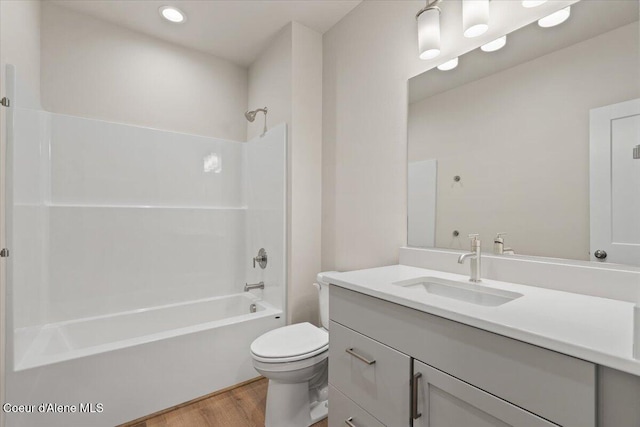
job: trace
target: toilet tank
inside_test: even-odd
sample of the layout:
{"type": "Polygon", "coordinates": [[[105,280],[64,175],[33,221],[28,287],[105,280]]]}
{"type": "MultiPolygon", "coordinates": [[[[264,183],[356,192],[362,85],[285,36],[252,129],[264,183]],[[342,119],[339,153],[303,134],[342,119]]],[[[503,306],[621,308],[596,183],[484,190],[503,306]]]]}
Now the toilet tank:
{"type": "Polygon", "coordinates": [[[320,314],[321,326],[328,330],[329,328],[329,283],[324,280],[324,275],[330,273],[337,273],[332,271],[330,272],[322,272],[317,275],[317,282],[313,284],[318,289],[319,295],[319,310],[320,314]]]}

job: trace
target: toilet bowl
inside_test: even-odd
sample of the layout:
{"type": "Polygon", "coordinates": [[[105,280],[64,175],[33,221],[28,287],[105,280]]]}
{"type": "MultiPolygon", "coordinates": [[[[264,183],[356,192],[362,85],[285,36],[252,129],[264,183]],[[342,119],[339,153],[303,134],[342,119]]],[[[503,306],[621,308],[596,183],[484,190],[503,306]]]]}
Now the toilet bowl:
{"type": "Polygon", "coordinates": [[[320,310],[322,327],[317,327],[307,322],[290,325],[272,330],[258,337],[251,345],[251,353],[254,367],[260,374],[269,379],[265,420],[265,427],[307,427],[325,418],[328,412],[328,284],[322,280],[323,273],[319,273],[315,285],[319,292],[320,310]]]}

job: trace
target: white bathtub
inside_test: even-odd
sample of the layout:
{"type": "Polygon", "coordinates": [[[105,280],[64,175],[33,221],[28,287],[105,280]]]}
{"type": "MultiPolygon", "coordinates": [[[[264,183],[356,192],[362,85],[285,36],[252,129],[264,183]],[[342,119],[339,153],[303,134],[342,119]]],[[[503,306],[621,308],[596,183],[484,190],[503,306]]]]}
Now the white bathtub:
{"type": "Polygon", "coordinates": [[[101,403],[105,409],[100,413],[83,413],[7,414],[7,427],[22,426],[111,426],[143,416],[241,382],[256,376],[249,353],[249,345],[256,337],[269,330],[285,324],[281,311],[247,293],[233,295],[63,322],[38,327],[24,328],[15,331],[16,364],[12,384],[18,385],[9,390],[7,401],[13,404],[29,404],[52,403],[78,406],[82,403],[101,403]],[[256,306],[256,312],[250,313],[251,304],[256,306]]]}

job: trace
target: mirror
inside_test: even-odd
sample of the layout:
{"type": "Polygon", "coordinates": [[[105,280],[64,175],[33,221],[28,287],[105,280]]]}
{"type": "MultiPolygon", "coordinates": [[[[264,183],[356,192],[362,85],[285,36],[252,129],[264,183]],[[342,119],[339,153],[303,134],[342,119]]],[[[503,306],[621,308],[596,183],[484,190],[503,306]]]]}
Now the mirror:
{"type": "Polygon", "coordinates": [[[640,72],[638,18],[638,1],[581,1],[571,6],[571,17],[557,27],[543,28],[535,22],[507,35],[506,47],[489,53],[477,49],[460,57],[458,67],[450,71],[430,70],[409,80],[408,147],[408,246],[469,249],[468,233],[480,233],[485,253],[493,252],[496,233],[503,233],[505,254],[527,255],[598,261],[592,254],[601,242],[593,242],[594,229],[612,229],[611,222],[617,221],[617,235],[609,234],[607,262],[640,265],[640,167],[640,159],[633,159],[633,147],[640,143],[640,111],[633,110],[640,102],[640,72]],[[594,118],[603,110],[609,111],[624,102],[631,105],[631,112],[604,121],[602,126],[613,125],[611,145],[619,154],[611,155],[609,172],[590,164],[590,152],[594,152],[594,118]],[[590,195],[595,181],[610,189],[609,218],[595,213],[605,201],[590,195]],[[622,118],[624,131],[614,130],[622,118]],[[625,244],[614,246],[621,237],[625,244]]]}

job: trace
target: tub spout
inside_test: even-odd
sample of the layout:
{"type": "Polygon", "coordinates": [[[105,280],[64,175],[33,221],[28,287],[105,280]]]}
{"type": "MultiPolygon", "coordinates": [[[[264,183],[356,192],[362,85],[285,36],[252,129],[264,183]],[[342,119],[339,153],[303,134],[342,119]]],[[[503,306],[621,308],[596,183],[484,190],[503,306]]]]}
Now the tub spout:
{"type": "Polygon", "coordinates": [[[247,292],[251,290],[252,289],[264,289],[265,286],[263,281],[259,281],[261,282],[254,284],[250,284],[246,283],[244,287],[244,291],[247,292]]]}

